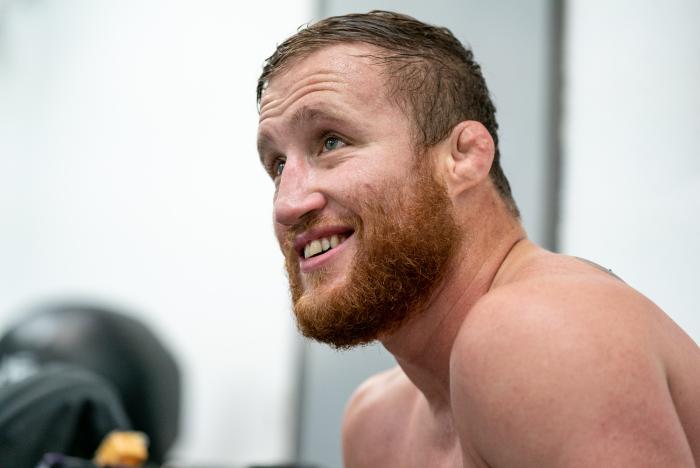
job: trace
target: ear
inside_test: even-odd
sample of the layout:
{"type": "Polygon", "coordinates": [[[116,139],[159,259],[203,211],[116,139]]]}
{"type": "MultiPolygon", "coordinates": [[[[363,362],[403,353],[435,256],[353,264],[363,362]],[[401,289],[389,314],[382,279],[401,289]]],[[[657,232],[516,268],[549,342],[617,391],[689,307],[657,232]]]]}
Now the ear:
{"type": "Polygon", "coordinates": [[[455,196],[477,185],[488,178],[489,172],[493,161],[495,150],[495,144],[490,134],[482,123],[475,121],[462,121],[454,127],[449,137],[449,152],[446,159],[446,182],[450,196],[455,196]]]}

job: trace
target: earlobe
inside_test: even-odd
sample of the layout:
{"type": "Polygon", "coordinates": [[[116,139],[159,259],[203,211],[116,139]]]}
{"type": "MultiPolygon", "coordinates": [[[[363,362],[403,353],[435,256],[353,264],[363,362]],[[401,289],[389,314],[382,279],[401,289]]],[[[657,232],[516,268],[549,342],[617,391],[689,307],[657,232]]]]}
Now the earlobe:
{"type": "Polygon", "coordinates": [[[478,184],[487,178],[494,158],[495,146],[493,139],[484,125],[476,121],[462,121],[453,128],[450,137],[450,146],[448,184],[449,192],[456,195],[478,184]]]}

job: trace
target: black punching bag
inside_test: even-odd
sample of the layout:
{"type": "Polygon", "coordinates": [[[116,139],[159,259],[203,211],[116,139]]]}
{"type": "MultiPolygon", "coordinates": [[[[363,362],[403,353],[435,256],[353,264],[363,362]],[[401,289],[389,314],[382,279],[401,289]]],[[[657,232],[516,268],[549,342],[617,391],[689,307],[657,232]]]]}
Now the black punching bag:
{"type": "Polygon", "coordinates": [[[180,410],[180,377],[177,365],[171,354],[151,331],[141,322],[131,317],[104,308],[80,304],[59,304],[38,309],[26,316],[7,331],[0,339],[0,362],[8,362],[14,359],[26,362],[34,362],[39,369],[58,364],[68,365],[94,374],[110,385],[123,407],[132,429],[146,433],[149,439],[149,460],[160,463],[177,436],[180,410]]]}

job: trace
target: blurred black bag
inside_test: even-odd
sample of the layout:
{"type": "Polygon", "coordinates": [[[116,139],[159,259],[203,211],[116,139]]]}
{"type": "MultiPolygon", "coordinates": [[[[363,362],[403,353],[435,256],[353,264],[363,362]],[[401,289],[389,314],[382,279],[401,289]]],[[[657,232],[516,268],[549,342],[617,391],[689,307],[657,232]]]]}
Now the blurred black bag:
{"type": "MultiPolygon", "coordinates": [[[[26,360],[40,369],[48,365],[63,364],[79,367],[107,381],[127,416],[132,429],[145,433],[149,439],[149,460],[160,464],[175,440],[179,427],[180,401],[180,376],[178,366],[173,356],[156,334],[142,320],[93,304],[65,302],[46,305],[36,308],[25,314],[0,337],[0,360],[26,360]]],[[[0,468],[6,468],[4,461],[0,456],[0,468]]],[[[65,455],[76,456],[75,452],[65,451],[65,455]]],[[[0,398],[0,408],[4,407],[4,401],[0,398]]],[[[0,440],[4,430],[0,426],[0,440]]]]}
{"type": "Polygon", "coordinates": [[[65,365],[49,365],[20,380],[6,383],[0,387],[0,461],[3,468],[35,468],[46,452],[59,452],[90,459],[106,434],[115,429],[129,429],[131,425],[118,397],[111,384],[101,377],[80,367],[65,365]]]}

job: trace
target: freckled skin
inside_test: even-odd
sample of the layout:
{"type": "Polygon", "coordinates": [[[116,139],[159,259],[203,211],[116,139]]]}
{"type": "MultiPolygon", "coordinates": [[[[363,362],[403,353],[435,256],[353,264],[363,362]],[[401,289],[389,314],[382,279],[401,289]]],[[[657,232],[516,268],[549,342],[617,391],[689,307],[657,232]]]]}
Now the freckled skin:
{"type": "MultiPolygon", "coordinates": [[[[484,127],[475,122],[463,122],[429,152],[434,178],[444,184],[463,238],[446,269],[446,274],[420,314],[395,331],[377,337],[396,358],[398,367],[368,379],[355,393],[347,407],[343,425],[343,447],[345,468],[508,467],[693,467],[700,461],[700,352],[694,342],[654,304],[620,280],[580,260],[545,251],[528,240],[520,222],[512,217],[487,175],[493,156],[493,143],[484,127]]],[[[369,46],[351,44],[324,48],[290,65],[271,80],[261,102],[259,141],[261,162],[276,169],[273,213],[276,235],[282,244],[288,231],[311,212],[332,221],[365,217],[361,197],[382,197],[410,176],[411,126],[406,116],[385,98],[382,71],[359,55],[374,51],[369,46]],[[326,152],[323,141],[328,132],[341,137],[343,145],[326,152]]],[[[320,300],[332,289],[345,287],[359,241],[351,237],[344,249],[323,265],[324,279],[317,283],[302,275],[302,284],[320,300]]]]}

